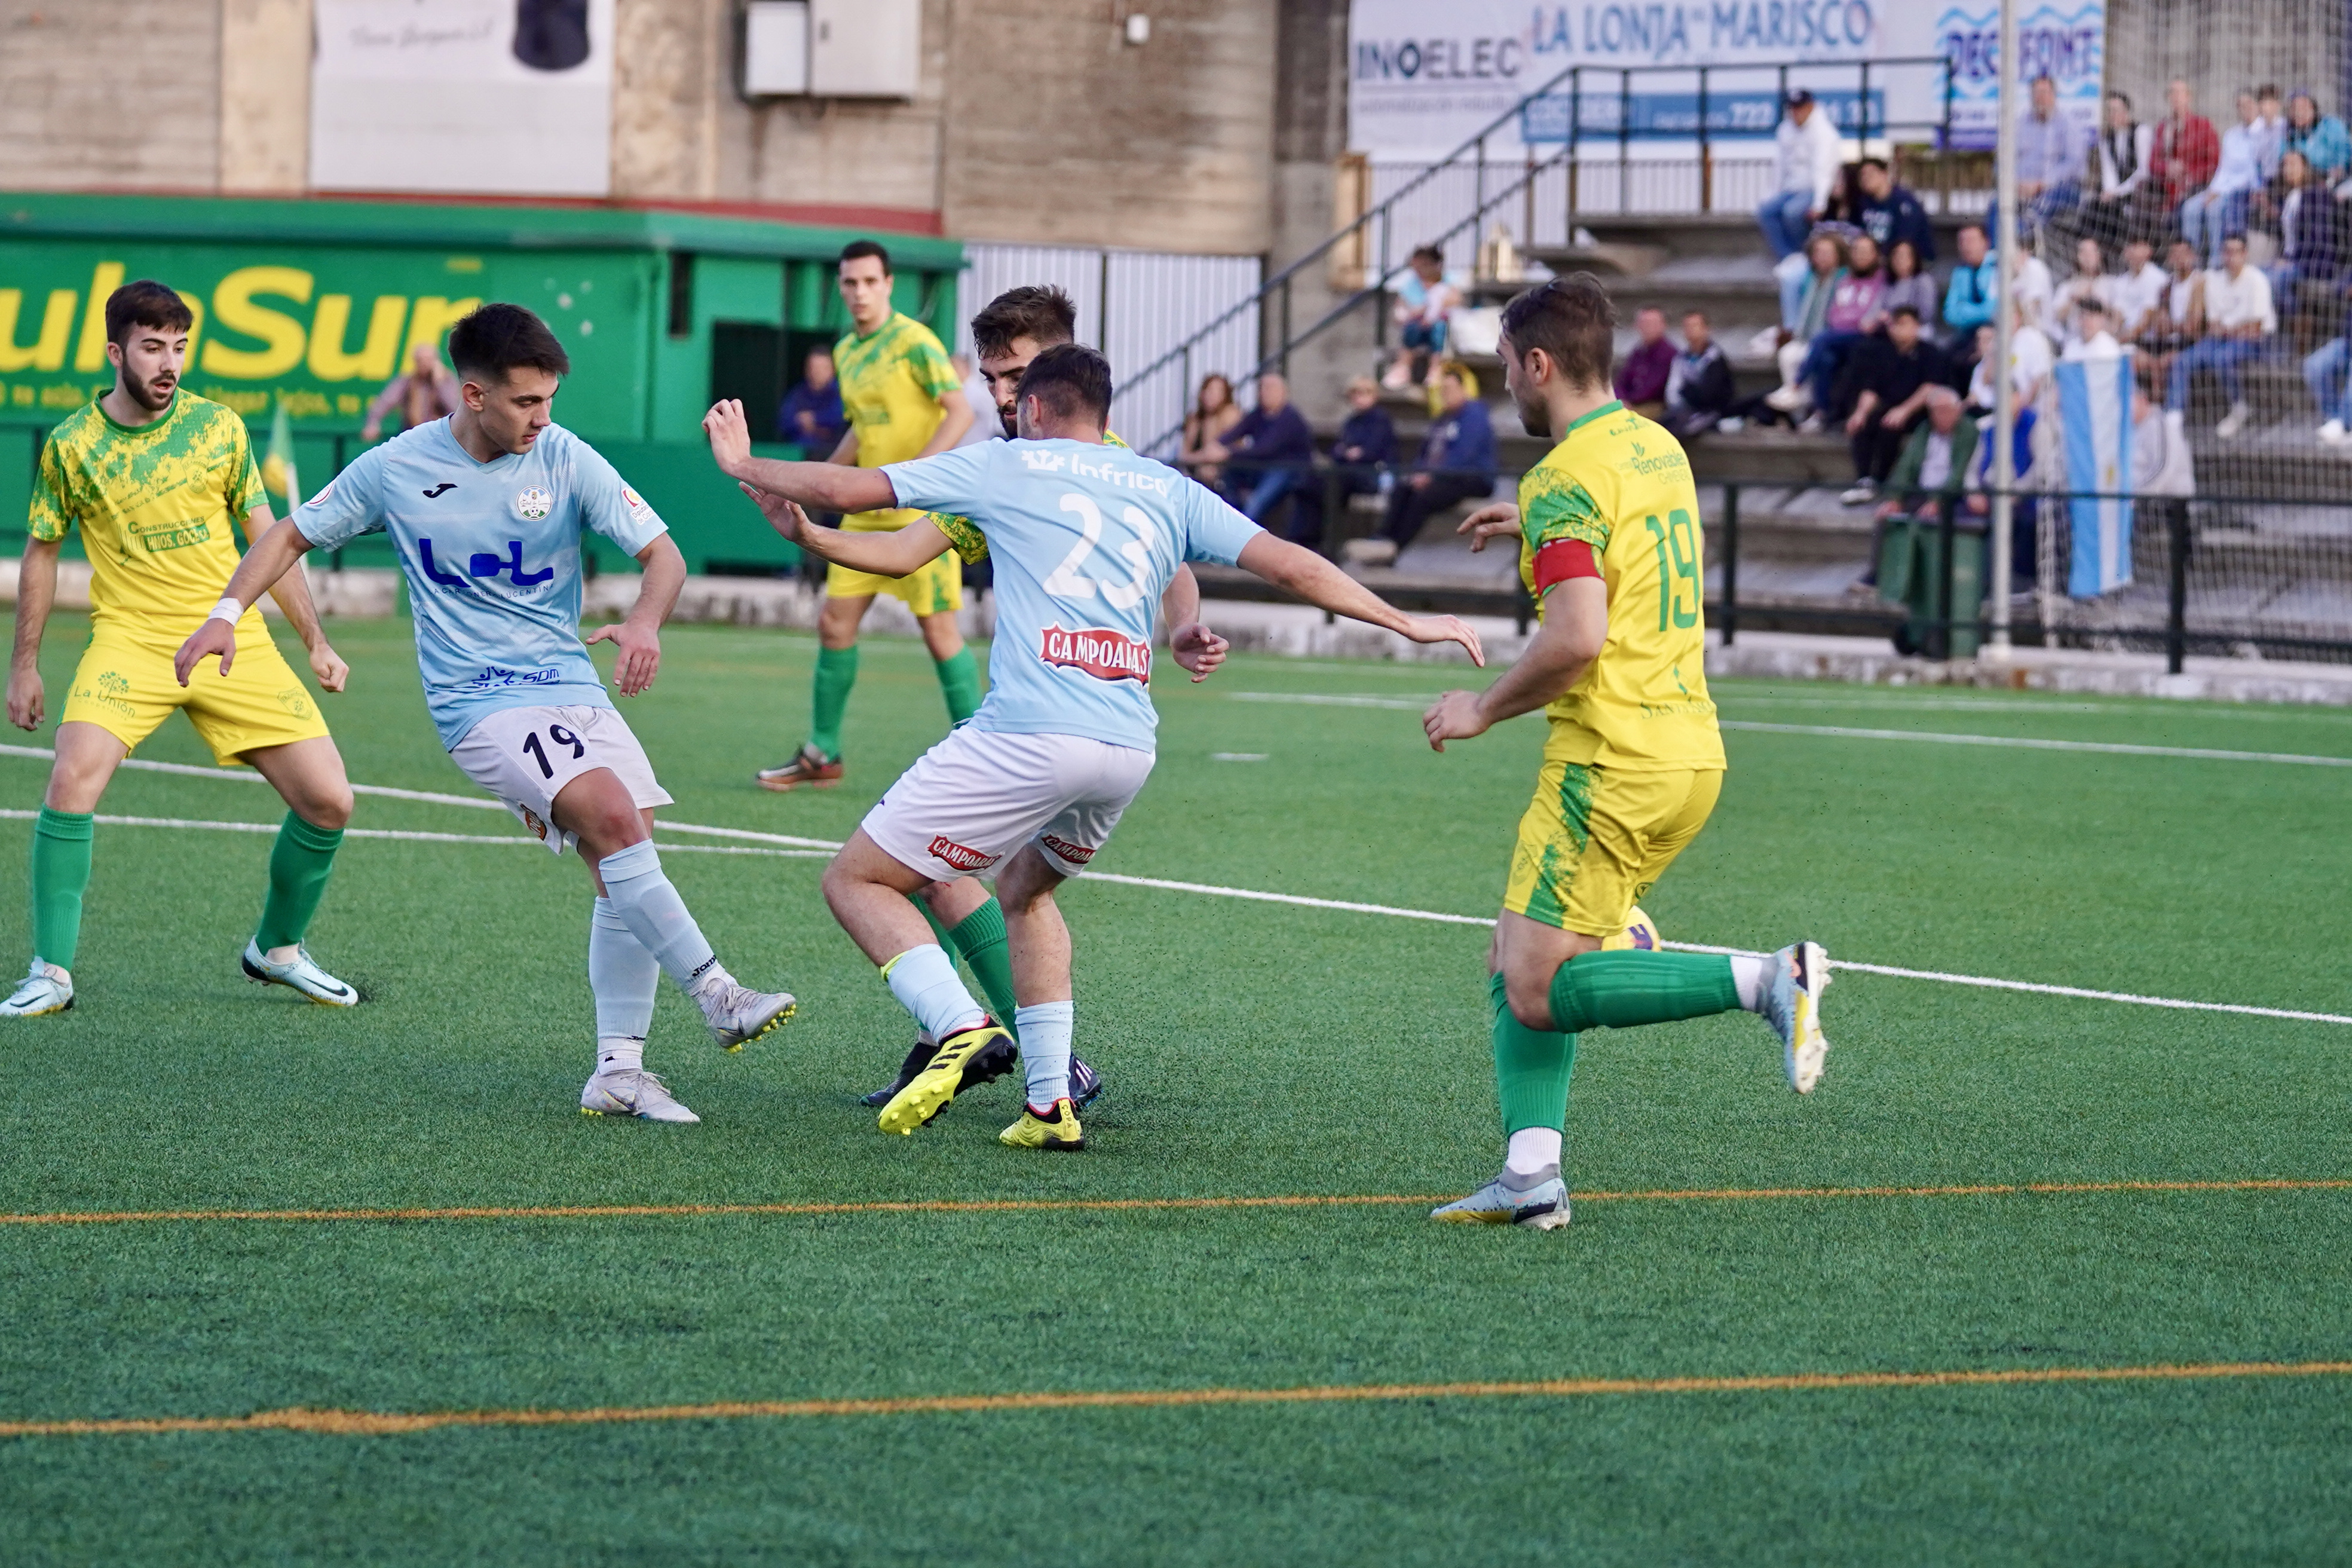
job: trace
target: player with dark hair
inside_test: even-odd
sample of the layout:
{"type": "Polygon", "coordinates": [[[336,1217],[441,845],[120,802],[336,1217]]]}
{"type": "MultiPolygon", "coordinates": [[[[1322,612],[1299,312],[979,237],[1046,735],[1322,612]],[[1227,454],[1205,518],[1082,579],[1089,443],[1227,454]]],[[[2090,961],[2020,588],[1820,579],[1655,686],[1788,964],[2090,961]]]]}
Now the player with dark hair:
{"type": "MultiPolygon", "coordinates": [[[[833,351],[849,428],[829,461],[868,468],[953,449],[972,424],[972,411],[944,347],[928,327],[892,308],[893,272],[887,248],[869,239],[845,245],[837,262],[837,286],[853,324],[833,351]]],[[[887,594],[908,605],[933,658],[951,723],[960,723],[976,710],[982,698],[977,667],[956,623],[962,601],[961,571],[950,561],[898,578],[831,566],[820,616],[811,733],[793,760],[755,775],[763,788],[784,792],[803,784],[828,786],[843,779],[841,728],[858,668],[858,630],[877,595],[887,594]]],[[[887,507],[845,516],[840,528],[848,532],[894,532],[916,520],[911,510],[887,507]]]]}
{"type": "Polygon", "coordinates": [[[1800,1094],[1815,1087],[1826,1052],[1818,1004],[1830,977],[1822,948],[1805,940],[1766,958],[1601,949],[1626,928],[1630,910],[1702,828],[1718,796],[1726,761],[1704,674],[1703,573],[1698,501],[1687,459],[1673,436],[1612,398],[1610,372],[1615,320],[1606,291],[1590,274],[1575,274],[1520,294],[1504,309],[1501,349],[1507,385],[1527,431],[1558,444],[1520,482],[1518,504],[1492,504],[1465,521],[1476,550],[1496,534],[1519,537],[1521,580],[1537,603],[1540,627],[1517,662],[1483,692],[1447,691],[1425,713],[1424,728],[1433,750],[1542,707],[1550,731],[1533,802],[1524,816],[1490,953],[1492,1037],[1507,1150],[1503,1173],[1473,1195],[1433,1211],[1433,1218],[1555,1227],[1570,1219],[1560,1153],[1576,1034],[1746,1009],[1764,1015],[1783,1041],[1786,1076],[1800,1094]]]}
{"type": "MultiPolygon", "coordinates": [[[[1018,440],[988,443],[870,472],[753,458],[740,404],[722,402],[705,418],[715,457],[780,531],[825,559],[899,574],[953,552],[994,559],[998,611],[991,693],[978,713],[928,752],[886,795],[825,874],[827,903],[918,1022],[941,1042],[936,1057],[880,1110],[882,1131],[910,1134],[956,1096],[968,1066],[1007,1036],[966,989],[908,901],[923,887],[995,868],[1010,930],[1026,1110],[1000,1137],[1013,1148],[1063,1152],[1085,1146],[1068,1078],[1075,1020],[1068,935],[1055,891],[1097,855],[1153,767],[1155,716],[1148,692],[1154,612],[1187,558],[1237,563],[1310,604],[1427,642],[1457,641],[1477,655],[1476,637],[1454,619],[1406,616],[1314,553],[1273,538],[1195,480],[1103,440],[1111,385],[1108,363],[1091,349],[1065,343],[1038,354],[1018,384],[1018,440]],[[888,538],[815,530],[800,508],[914,505],[929,515],[888,538]]],[[[1187,638],[1171,650],[1182,664],[1197,643],[1187,638]]]]}
{"type": "MultiPolygon", "coordinates": [[[[55,596],[60,544],[79,525],[91,567],[92,636],[71,683],[55,738],[55,762],[33,836],[30,874],[35,956],[27,977],[0,1005],[0,1016],[34,1016],[70,1008],[84,896],[91,876],[94,811],[116,769],[177,708],[184,710],[220,763],[247,763],[276,788],[289,808],[269,858],[269,889],[259,924],[240,960],[248,978],[289,986],[319,1004],[352,1006],[359,993],[313,963],[301,941],[327,883],[353,801],[341,756],[310,694],[278,653],[257,609],[228,616],[220,637],[241,656],[235,678],[191,693],[171,678],[171,654],[206,615],[238,561],[237,524],[257,540],[274,522],[242,418],[180,386],[194,316],[184,300],[165,285],[142,279],[114,290],[103,309],[114,386],[50,433],[36,476],[19,582],[8,704],[10,721],[29,731],[41,723],[47,700],[37,660],[55,596]]],[[[299,574],[277,585],[274,596],[308,648],[312,673],[327,692],[341,691],[349,670],[327,639],[299,574]]]]}
{"type": "Polygon", "coordinates": [[[491,302],[457,322],[448,342],[462,396],[459,410],[369,449],[298,511],[260,538],[236,572],[220,608],[180,647],[175,669],[183,686],[215,655],[226,679],[238,650],[228,629],[245,601],[277,581],[310,548],[334,548],[379,529],[392,535],[414,605],[418,660],[431,717],[453,762],[559,855],[576,846],[596,888],[587,954],[597,1019],[596,1068],[582,1091],[582,1111],[675,1122],[698,1121],[642,1063],[659,977],[666,971],[698,1005],[715,1041],[730,1051],[788,1020],[796,1005],[789,994],[757,994],[732,980],[664,872],[651,837],[655,808],[670,804],[636,739],[614,706],[580,637],[583,535],[591,530],[621,545],[645,567],[637,601],[625,620],[593,630],[585,641],[614,644],[618,689],[632,697],[650,688],[660,664],[659,628],[675,605],[687,569],[661,519],[590,446],[551,421],[551,405],[571,363],[547,325],[522,306],[491,302]]]}

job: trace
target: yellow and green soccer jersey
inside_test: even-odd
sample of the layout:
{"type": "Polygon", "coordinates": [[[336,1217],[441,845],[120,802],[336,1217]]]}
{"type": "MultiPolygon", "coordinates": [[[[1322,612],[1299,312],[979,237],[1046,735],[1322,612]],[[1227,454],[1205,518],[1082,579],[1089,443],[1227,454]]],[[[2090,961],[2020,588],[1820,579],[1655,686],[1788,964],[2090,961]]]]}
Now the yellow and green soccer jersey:
{"type": "MultiPolygon", "coordinates": [[[[940,399],[963,386],[940,341],[928,327],[896,311],[870,335],[846,334],[837,342],[834,354],[845,412],[857,437],[857,466],[873,468],[916,458],[934,434],[943,416],[940,399]]],[[[848,515],[841,525],[848,531],[889,531],[907,526],[919,514],[907,510],[888,510],[848,515]]]]}
{"type": "MultiPolygon", "coordinates": [[[[243,420],[226,407],[180,389],[164,416],[141,428],[120,426],[94,401],[53,429],[38,464],[28,517],[27,531],[35,540],[55,542],[79,525],[92,569],[91,597],[94,623],[175,646],[206,619],[240,561],[238,530],[249,510],[267,500],[243,420]]],[[[258,611],[247,610],[247,616],[259,631],[258,611]]]]}
{"type": "Polygon", "coordinates": [[[1671,433],[1613,401],[1576,422],[1519,485],[1522,580],[1541,604],[1538,582],[1554,583],[1564,574],[1540,560],[1548,547],[1588,546],[1608,591],[1608,635],[1601,652],[1577,684],[1548,707],[1559,755],[1570,762],[1632,770],[1721,769],[1726,764],[1716,715],[1704,676],[1702,537],[1695,484],[1686,457],[1671,433]]]}
{"type": "MultiPolygon", "coordinates": [[[[954,547],[953,552],[965,563],[975,563],[986,557],[989,552],[983,529],[969,519],[938,512],[925,512],[924,516],[941,531],[954,547]]],[[[1128,444],[1107,428],[1104,434],[1104,445],[1128,449],[1128,444]]]]}

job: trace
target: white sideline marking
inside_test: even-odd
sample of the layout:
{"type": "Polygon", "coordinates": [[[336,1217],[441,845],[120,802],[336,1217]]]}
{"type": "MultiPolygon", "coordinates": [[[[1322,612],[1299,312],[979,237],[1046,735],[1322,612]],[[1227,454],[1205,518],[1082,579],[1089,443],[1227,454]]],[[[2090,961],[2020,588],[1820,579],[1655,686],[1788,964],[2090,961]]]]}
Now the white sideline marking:
{"type": "Polygon", "coordinates": [[[1255,763],[1269,760],[1269,753],[1217,752],[1210,754],[1213,761],[1227,763],[1255,763]]]}
{"type": "MultiPolygon", "coordinates": [[[[2145,995],[1832,959],[1831,968],[1967,986],[2183,1010],[2352,1026],[2352,1016],[2145,995]]],[[[1492,918],[1088,870],[1081,877],[1121,885],[1449,924],[1492,927],[1492,918]]],[[[665,826],[677,830],[775,842],[795,847],[768,848],[730,846],[657,845],[665,852],[695,852],[822,859],[841,847],[832,842],[728,828],[671,823],[665,826]]],[[[275,834],[278,825],[98,815],[93,820],[108,825],[275,834]]],[[[346,829],[346,837],[407,841],[538,845],[536,837],[449,834],[403,830],[346,829]]],[[[1756,957],[1753,950],[1668,941],[1664,946],[1680,951],[1756,957]]],[[[180,764],[150,763],[149,767],[213,777],[243,778],[245,773],[180,764]]],[[[0,809],[0,820],[35,820],[37,811],[0,809]]],[[[0,754],[50,755],[32,748],[4,747],[0,754]]],[[[497,804],[448,795],[440,799],[468,806],[497,804]]],[[[1920,738],[1916,731],[1889,731],[1895,738],[1920,738]]],[[[2351,759],[2281,759],[2352,763],[2351,759]]],[[[2226,757],[2260,754],[2189,752],[2226,757]]]]}
{"type": "Polygon", "coordinates": [[[1229,692],[1224,695],[1231,700],[1422,711],[1437,700],[1433,695],[1427,697],[1340,694],[1248,692],[1229,692]]]}

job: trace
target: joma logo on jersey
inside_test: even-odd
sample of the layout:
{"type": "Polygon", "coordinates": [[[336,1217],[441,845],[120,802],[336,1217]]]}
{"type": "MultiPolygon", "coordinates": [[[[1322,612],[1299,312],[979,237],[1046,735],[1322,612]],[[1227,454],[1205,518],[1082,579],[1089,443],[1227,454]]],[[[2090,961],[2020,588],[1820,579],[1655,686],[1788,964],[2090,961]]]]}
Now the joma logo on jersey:
{"type": "Polygon", "coordinates": [[[1095,848],[1074,844],[1050,834],[1040,835],[1040,842],[1065,860],[1071,863],[1082,865],[1091,860],[1096,852],[1095,848]]]}
{"type": "Polygon", "coordinates": [[[418,538],[418,560],[425,574],[432,582],[449,587],[464,587],[468,579],[494,579],[505,572],[516,587],[528,587],[550,581],[554,574],[551,567],[526,573],[521,558],[522,543],[518,540],[509,540],[509,549],[506,557],[488,552],[473,552],[468,559],[464,577],[442,569],[436,562],[431,538],[418,538]]]}
{"type": "Polygon", "coordinates": [[[1066,456],[1062,453],[1026,449],[1025,445],[1019,453],[1030,469],[1044,472],[1061,471],[1066,466],[1066,456]]]}
{"type": "Polygon", "coordinates": [[[936,836],[929,841],[929,853],[944,863],[968,873],[979,871],[994,863],[998,858],[959,844],[942,836],[936,836]]]}
{"type": "Polygon", "coordinates": [[[1047,665],[1076,668],[1094,678],[1108,681],[1130,679],[1148,684],[1152,649],[1148,642],[1112,629],[1064,630],[1057,625],[1045,628],[1041,637],[1041,657],[1047,665]]]}

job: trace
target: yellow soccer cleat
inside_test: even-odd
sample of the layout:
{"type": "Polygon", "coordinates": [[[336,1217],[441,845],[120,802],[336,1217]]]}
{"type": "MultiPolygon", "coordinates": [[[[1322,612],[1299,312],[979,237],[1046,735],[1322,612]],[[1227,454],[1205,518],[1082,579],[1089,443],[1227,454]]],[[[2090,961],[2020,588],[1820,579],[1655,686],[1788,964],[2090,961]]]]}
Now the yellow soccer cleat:
{"type": "Polygon", "coordinates": [[[1055,1101],[1049,1115],[1042,1116],[1033,1108],[1025,1106],[1019,1119],[1000,1133],[1000,1142],[1009,1147],[1053,1152],[1074,1152],[1085,1149],[1086,1140],[1071,1098],[1064,1097],[1055,1101]]]}
{"type": "Polygon", "coordinates": [[[885,1105],[877,1120],[881,1131],[908,1135],[939,1113],[953,1099],[962,1085],[964,1069],[982,1051],[996,1041],[1011,1041],[1010,1032],[986,1019],[981,1024],[951,1035],[942,1041],[929,1065],[885,1105]]]}

